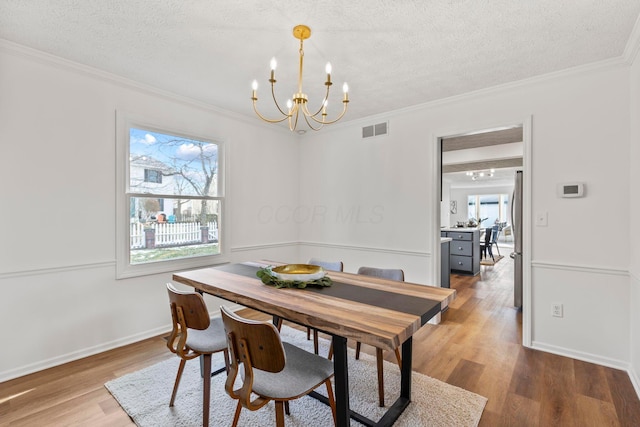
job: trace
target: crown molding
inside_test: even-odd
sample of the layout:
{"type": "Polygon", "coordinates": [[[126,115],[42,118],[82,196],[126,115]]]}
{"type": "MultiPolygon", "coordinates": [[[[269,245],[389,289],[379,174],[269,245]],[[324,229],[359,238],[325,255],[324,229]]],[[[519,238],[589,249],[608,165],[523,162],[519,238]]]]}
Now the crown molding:
{"type": "Polygon", "coordinates": [[[357,120],[368,123],[377,120],[387,120],[392,116],[402,115],[410,112],[421,111],[427,109],[433,109],[456,104],[475,100],[483,97],[500,94],[509,91],[562,78],[568,78],[611,68],[627,65],[622,56],[618,57],[583,65],[540,75],[519,80],[470,92],[399,109],[357,120]]]}
{"type": "MultiPolygon", "coordinates": [[[[337,130],[349,127],[367,125],[376,120],[384,121],[392,117],[412,112],[441,107],[469,101],[479,98],[560,78],[569,77],[618,66],[628,65],[634,60],[640,50],[640,16],[628,41],[622,56],[540,75],[432,101],[378,114],[351,120],[346,120],[333,125],[330,129],[337,130]]],[[[292,135],[288,129],[272,126],[252,120],[247,116],[224,109],[202,101],[187,97],[130,79],[53,55],[0,38],[0,50],[7,53],[32,59],[39,62],[100,79],[123,87],[163,98],[197,108],[210,111],[222,116],[254,126],[280,130],[285,134],[292,135]]],[[[301,140],[305,136],[296,134],[296,139],[301,140]]]]}
{"type": "Polygon", "coordinates": [[[640,15],[636,21],[636,22],[629,38],[625,47],[623,54],[624,62],[630,65],[634,62],[637,57],[640,50],[640,15]]]}
{"type": "Polygon", "coordinates": [[[197,99],[184,96],[133,80],[108,72],[22,45],[0,38],[0,51],[18,57],[26,58],[36,62],[97,79],[148,95],[154,96],[209,112],[250,125],[262,128],[275,129],[287,134],[292,133],[287,129],[274,127],[259,121],[252,120],[247,116],[224,109],[197,99]]]}

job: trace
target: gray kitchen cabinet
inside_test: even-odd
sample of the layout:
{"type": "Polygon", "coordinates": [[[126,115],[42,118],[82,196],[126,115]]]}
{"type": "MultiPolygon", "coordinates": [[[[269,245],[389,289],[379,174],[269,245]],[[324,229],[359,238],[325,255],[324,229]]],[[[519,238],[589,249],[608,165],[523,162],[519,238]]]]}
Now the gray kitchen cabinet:
{"type": "Polygon", "coordinates": [[[452,240],[448,239],[445,235],[445,238],[441,238],[441,282],[440,286],[444,288],[450,288],[450,276],[451,272],[450,265],[450,245],[452,240]]]}
{"type": "Polygon", "coordinates": [[[450,267],[453,272],[461,274],[468,274],[475,275],[480,273],[480,231],[475,228],[464,228],[462,229],[445,229],[447,237],[452,239],[450,247],[450,267]]]}

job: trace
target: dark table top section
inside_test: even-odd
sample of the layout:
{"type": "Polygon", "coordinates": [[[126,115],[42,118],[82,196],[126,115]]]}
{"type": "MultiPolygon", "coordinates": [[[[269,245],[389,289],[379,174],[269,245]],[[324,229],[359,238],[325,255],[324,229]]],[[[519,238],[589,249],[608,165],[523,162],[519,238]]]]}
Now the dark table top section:
{"type": "MultiPolygon", "coordinates": [[[[333,285],[329,287],[309,287],[297,290],[304,292],[311,292],[356,302],[414,315],[420,316],[423,324],[429,320],[440,311],[441,305],[438,301],[374,289],[364,287],[345,283],[337,281],[333,281],[333,285]]],[[[248,277],[253,277],[259,280],[256,274],[259,269],[257,266],[245,264],[228,264],[215,268],[223,271],[248,277]]]]}

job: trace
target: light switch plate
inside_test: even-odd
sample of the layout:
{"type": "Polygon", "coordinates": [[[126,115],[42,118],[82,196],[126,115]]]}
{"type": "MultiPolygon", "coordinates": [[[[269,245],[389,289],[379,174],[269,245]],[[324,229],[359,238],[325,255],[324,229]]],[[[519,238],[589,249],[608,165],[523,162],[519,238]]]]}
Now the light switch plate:
{"type": "Polygon", "coordinates": [[[535,222],[536,226],[542,227],[546,227],[548,224],[548,213],[546,212],[537,212],[535,218],[535,222]]]}

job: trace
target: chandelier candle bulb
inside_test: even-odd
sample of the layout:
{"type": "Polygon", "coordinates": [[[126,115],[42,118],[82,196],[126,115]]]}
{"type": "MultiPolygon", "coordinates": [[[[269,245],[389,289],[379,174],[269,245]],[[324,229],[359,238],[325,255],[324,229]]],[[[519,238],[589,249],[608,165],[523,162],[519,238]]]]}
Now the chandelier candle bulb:
{"type": "Polygon", "coordinates": [[[257,94],[258,82],[255,80],[253,80],[252,85],[252,98],[253,100],[257,100],[257,94]]]}
{"type": "Polygon", "coordinates": [[[277,66],[277,62],[275,58],[276,57],[273,57],[270,62],[270,66],[271,70],[270,73],[270,80],[269,80],[272,84],[276,82],[274,75],[275,75],[275,70],[277,66]]]}

